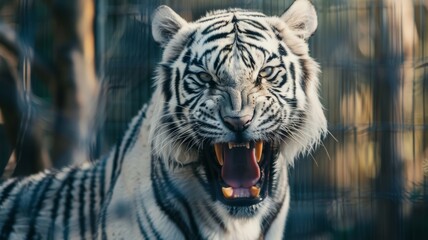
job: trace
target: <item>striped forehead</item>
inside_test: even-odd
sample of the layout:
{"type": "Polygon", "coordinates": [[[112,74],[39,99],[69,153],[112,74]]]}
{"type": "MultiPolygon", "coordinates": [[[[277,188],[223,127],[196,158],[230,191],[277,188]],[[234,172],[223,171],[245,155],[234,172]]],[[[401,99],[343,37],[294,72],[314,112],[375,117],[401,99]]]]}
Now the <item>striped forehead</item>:
{"type": "Polygon", "coordinates": [[[214,71],[216,75],[227,74],[234,75],[244,71],[248,72],[248,69],[258,70],[263,64],[264,60],[270,56],[270,53],[275,52],[278,48],[278,40],[273,28],[267,21],[268,17],[260,13],[232,11],[223,11],[210,15],[195,22],[195,31],[192,37],[192,55],[200,60],[200,64],[214,71]]]}
{"type": "Polygon", "coordinates": [[[265,42],[270,40],[274,35],[271,26],[266,22],[267,17],[263,14],[251,12],[244,12],[230,11],[228,12],[222,12],[210,15],[195,22],[197,31],[195,38],[196,42],[201,45],[214,45],[235,43],[236,44],[240,42],[236,40],[236,36],[245,37],[250,40],[249,43],[254,42],[265,42]]]}

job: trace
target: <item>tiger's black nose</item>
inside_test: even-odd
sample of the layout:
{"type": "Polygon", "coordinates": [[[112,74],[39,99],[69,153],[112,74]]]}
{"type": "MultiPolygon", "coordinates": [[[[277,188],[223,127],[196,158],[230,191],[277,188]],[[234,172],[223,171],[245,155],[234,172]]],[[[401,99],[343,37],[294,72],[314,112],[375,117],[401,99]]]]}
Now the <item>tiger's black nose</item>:
{"type": "Polygon", "coordinates": [[[253,116],[251,115],[245,115],[243,116],[227,116],[223,117],[223,120],[226,126],[231,130],[235,132],[241,132],[248,128],[248,127],[251,123],[253,116]]]}

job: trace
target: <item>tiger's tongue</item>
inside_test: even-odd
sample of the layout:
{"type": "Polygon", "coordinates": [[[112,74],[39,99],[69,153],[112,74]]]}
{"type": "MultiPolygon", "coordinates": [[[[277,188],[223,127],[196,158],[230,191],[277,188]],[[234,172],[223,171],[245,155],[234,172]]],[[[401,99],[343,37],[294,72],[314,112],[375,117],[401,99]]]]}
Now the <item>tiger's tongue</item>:
{"type": "Polygon", "coordinates": [[[223,157],[224,163],[222,167],[221,174],[222,178],[227,185],[234,188],[249,187],[253,186],[259,181],[260,177],[260,169],[257,163],[255,153],[255,148],[251,146],[248,150],[246,147],[237,147],[230,149],[227,147],[223,147],[223,157]]]}

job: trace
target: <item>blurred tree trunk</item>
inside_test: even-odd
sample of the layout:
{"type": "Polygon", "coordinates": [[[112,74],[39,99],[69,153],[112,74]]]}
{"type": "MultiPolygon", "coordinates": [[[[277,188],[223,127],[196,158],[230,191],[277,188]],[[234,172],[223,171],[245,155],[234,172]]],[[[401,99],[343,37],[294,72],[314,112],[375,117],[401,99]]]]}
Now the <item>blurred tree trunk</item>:
{"type": "Polygon", "coordinates": [[[406,0],[377,0],[376,12],[377,34],[375,41],[375,57],[378,61],[375,72],[377,80],[374,84],[373,98],[374,102],[374,115],[377,127],[376,136],[379,145],[380,167],[376,182],[378,196],[377,219],[378,239],[404,239],[404,233],[402,224],[404,185],[404,168],[402,152],[404,123],[407,111],[412,108],[412,87],[411,82],[413,77],[407,62],[413,59],[413,49],[416,42],[415,35],[415,28],[413,16],[413,2],[406,0]]]}
{"type": "Polygon", "coordinates": [[[54,167],[58,168],[78,162],[89,161],[89,152],[91,133],[94,121],[94,113],[98,97],[98,84],[95,71],[94,22],[95,7],[93,0],[79,0],[73,1],[53,0],[47,1],[51,8],[54,18],[54,38],[56,79],[54,89],[54,98],[57,116],[55,122],[52,157],[54,167]]]}
{"type": "MultiPolygon", "coordinates": [[[[37,58],[37,53],[32,51],[32,47],[27,40],[35,33],[28,31],[28,26],[23,26],[33,19],[27,19],[19,23],[24,30],[18,37],[13,30],[0,23],[0,108],[3,114],[4,124],[9,136],[9,140],[14,148],[17,161],[14,175],[28,175],[39,171],[51,165],[56,168],[60,168],[89,160],[90,139],[93,133],[94,114],[98,100],[98,83],[95,70],[94,23],[95,8],[93,0],[77,0],[73,1],[53,0],[44,0],[53,15],[54,61],[52,65],[45,64],[42,59],[37,58]],[[46,139],[35,115],[40,114],[32,105],[30,69],[47,84],[52,92],[55,117],[54,121],[50,161],[47,153],[47,149],[42,140],[46,139]]],[[[32,11],[31,6],[32,0],[19,2],[24,5],[23,7],[32,11]]],[[[10,1],[18,6],[17,1],[10,1]]]]}

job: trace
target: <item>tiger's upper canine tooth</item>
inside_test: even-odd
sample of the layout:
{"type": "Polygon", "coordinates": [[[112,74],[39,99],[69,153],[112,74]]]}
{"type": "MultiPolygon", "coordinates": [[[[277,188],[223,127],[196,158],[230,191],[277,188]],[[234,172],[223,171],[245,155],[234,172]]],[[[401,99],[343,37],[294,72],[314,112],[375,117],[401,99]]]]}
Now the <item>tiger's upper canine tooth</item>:
{"type": "Polygon", "coordinates": [[[231,142],[228,142],[228,146],[230,150],[231,149],[234,147],[234,144],[231,142]]]}
{"type": "Polygon", "coordinates": [[[260,162],[262,154],[263,146],[263,141],[257,141],[255,144],[255,155],[257,162],[260,162]]]}
{"type": "Polygon", "coordinates": [[[254,197],[258,197],[260,193],[260,188],[255,186],[252,186],[250,189],[251,196],[254,197]]]}
{"type": "Polygon", "coordinates": [[[216,156],[217,160],[222,167],[224,163],[224,162],[222,150],[222,144],[220,143],[216,143],[214,146],[216,156]]]}
{"type": "Polygon", "coordinates": [[[233,188],[231,187],[222,187],[222,192],[225,198],[231,198],[233,195],[233,188]]]}
{"type": "Polygon", "coordinates": [[[250,149],[250,143],[248,142],[246,142],[245,145],[247,149],[250,149]]]}

